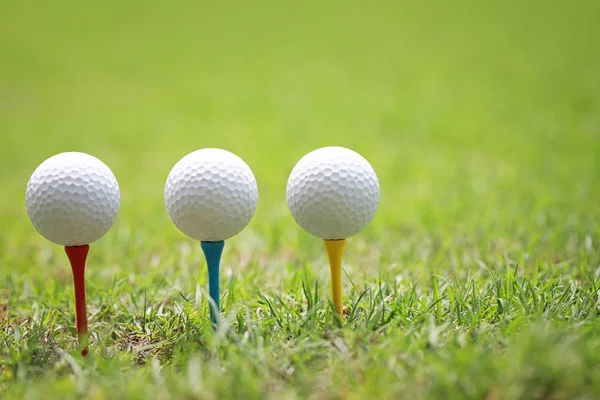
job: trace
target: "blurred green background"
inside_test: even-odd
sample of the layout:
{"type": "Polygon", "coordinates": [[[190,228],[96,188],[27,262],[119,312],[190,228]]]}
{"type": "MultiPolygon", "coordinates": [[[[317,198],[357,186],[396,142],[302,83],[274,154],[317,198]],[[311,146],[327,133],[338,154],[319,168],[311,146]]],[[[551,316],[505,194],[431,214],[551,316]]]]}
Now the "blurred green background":
{"type": "Polygon", "coordinates": [[[104,2],[97,4],[74,2],[28,2],[8,0],[3,3],[0,21],[0,159],[2,195],[0,199],[3,250],[18,238],[29,242],[38,240],[24,213],[23,191],[29,175],[41,161],[57,152],[73,150],[89,152],[104,160],[114,171],[122,188],[123,207],[117,226],[170,238],[176,235],[163,211],[162,190],[167,173],[182,155],[201,147],[223,147],[240,155],[254,169],[260,188],[260,206],[250,228],[277,243],[276,234],[293,228],[284,200],[286,178],[297,159],[314,148],[332,144],[350,147],[370,159],[381,178],[383,203],[370,232],[388,235],[401,229],[471,231],[473,220],[482,228],[498,229],[502,233],[518,233],[521,226],[536,223],[536,207],[548,207],[565,217],[575,212],[585,220],[597,215],[594,209],[598,200],[600,55],[597,50],[599,6],[596,2],[474,2],[309,2],[287,3],[269,2],[104,2]]]}
{"type": "MultiPolygon", "coordinates": [[[[94,2],[4,0],[0,6],[0,320],[7,307],[15,318],[25,320],[43,310],[61,309],[56,328],[69,324],[72,289],[62,250],[37,234],[27,218],[23,197],[28,177],[43,160],[60,151],[84,151],[99,157],[113,170],[121,186],[122,206],[116,226],[92,248],[88,276],[91,310],[102,309],[104,296],[123,306],[122,315],[100,314],[93,317],[92,330],[134,330],[120,323],[142,306],[134,294],[153,292],[153,307],[180,302],[179,291],[189,293],[206,282],[200,250],[173,227],[163,207],[163,186],[170,168],[185,154],[202,147],[220,147],[237,153],[253,168],[259,187],[259,208],[249,227],[226,245],[223,283],[235,303],[253,310],[260,290],[272,296],[300,290],[299,269],[308,265],[326,297],[328,276],[322,244],[297,228],[285,204],[285,184],[292,167],[305,153],[325,145],[349,147],[368,158],[381,178],[381,206],[372,224],[349,244],[345,268],[360,290],[376,280],[429,283],[433,274],[462,278],[474,272],[480,283],[491,282],[489,272],[516,265],[577,278],[598,269],[600,221],[600,2],[592,0],[560,1],[381,1],[221,2],[113,1],[94,2]],[[117,279],[126,279],[130,288],[110,289],[117,279]],[[242,282],[236,287],[232,275],[242,282]]],[[[347,279],[344,293],[358,297],[347,279]]],[[[74,332],[62,330],[61,347],[74,332]]],[[[377,365],[383,355],[370,354],[377,365]]]]}
{"type": "Polygon", "coordinates": [[[222,147],[241,155],[255,171],[260,188],[260,207],[251,227],[276,242],[274,229],[291,225],[284,199],[286,177],[296,161],[305,153],[317,147],[334,144],[352,148],[369,158],[381,177],[383,199],[372,231],[390,233],[402,227],[427,225],[442,217],[451,230],[460,229],[461,221],[475,219],[503,230],[535,222],[537,205],[562,205],[561,214],[577,209],[582,218],[592,217],[598,196],[598,114],[600,86],[600,56],[597,50],[599,5],[594,2],[463,2],[459,3],[359,2],[246,3],[242,2],[103,2],[95,5],[76,2],[30,2],[4,1],[0,18],[0,128],[3,246],[9,246],[18,237],[30,242],[35,235],[24,214],[23,193],[28,176],[39,163],[54,153],[72,150],[90,152],[105,161],[114,171],[122,188],[123,206],[117,227],[172,237],[173,231],[162,206],[162,188],[170,167],[184,154],[201,147],[222,147]]]}

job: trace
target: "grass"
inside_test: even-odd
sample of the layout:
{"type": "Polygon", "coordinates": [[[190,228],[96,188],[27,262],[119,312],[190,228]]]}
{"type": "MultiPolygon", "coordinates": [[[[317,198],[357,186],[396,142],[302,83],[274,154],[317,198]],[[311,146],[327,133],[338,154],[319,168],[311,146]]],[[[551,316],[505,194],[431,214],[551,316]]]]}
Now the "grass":
{"type": "Polygon", "coordinates": [[[0,303],[0,398],[361,398],[588,399],[600,397],[600,329],[598,292],[600,284],[600,53],[596,52],[600,7],[594,1],[462,2],[359,2],[233,3],[102,2],[95,5],[62,1],[37,3],[7,0],[0,11],[0,303]],[[87,276],[91,345],[91,356],[83,360],[77,351],[71,276],[63,250],[40,237],[29,223],[24,206],[24,189],[29,175],[40,162],[54,153],[71,150],[90,152],[105,161],[115,172],[122,190],[122,209],[113,230],[91,247],[87,276]],[[249,227],[226,244],[222,268],[223,324],[213,333],[208,317],[206,268],[199,245],[179,234],[165,213],[161,195],[168,171],[181,156],[200,147],[222,147],[241,155],[255,171],[260,191],[259,209],[249,227]],[[311,149],[333,144],[354,148],[371,161],[380,178],[383,199],[373,224],[349,241],[345,258],[344,294],[347,316],[343,321],[333,315],[324,245],[296,227],[285,205],[285,181],[295,162],[311,149]]]}

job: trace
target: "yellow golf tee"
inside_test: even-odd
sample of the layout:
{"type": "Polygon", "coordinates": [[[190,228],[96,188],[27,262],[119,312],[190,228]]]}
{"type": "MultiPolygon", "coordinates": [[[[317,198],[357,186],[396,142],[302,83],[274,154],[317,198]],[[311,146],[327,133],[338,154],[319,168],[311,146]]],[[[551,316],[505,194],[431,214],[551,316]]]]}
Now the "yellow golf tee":
{"type": "Polygon", "coordinates": [[[335,308],[339,315],[343,315],[342,298],[342,264],[343,254],[346,242],[346,239],[340,240],[325,240],[324,242],[328,255],[330,266],[333,303],[335,308]]]}

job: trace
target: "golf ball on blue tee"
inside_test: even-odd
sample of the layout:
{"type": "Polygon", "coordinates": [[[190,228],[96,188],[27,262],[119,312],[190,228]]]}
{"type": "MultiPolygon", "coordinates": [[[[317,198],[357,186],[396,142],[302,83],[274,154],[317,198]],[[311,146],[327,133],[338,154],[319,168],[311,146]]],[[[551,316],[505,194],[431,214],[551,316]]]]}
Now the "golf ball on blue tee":
{"type": "Polygon", "coordinates": [[[210,148],[195,151],[183,157],[173,168],[169,174],[165,185],[164,198],[167,211],[174,224],[185,234],[197,240],[209,242],[215,242],[225,240],[234,236],[243,230],[250,221],[255,212],[258,200],[258,190],[255,178],[250,168],[240,157],[226,150],[210,148]]]}
{"type": "Polygon", "coordinates": [[[77,152],[66,152],[50,157],[37,167],[29,179],[26,190],[26,206],[28,215],[32,223],[39,233],[52,242],[65,246],[78,246],[92,243],[105,235],[115,222],[120,206],[120,192],[118,183],[111,170],[99,159],[88,154],[77,152]]]}
{"type": "Polygon", "coordinates": [[[295,165],[288,180],[286,193],[288,205],[293,217],[300,226],[309,233],[318,238],[331,240],[348,238],[360,232],[373,218],[378,207],[380,196],[379,182],[376,173],[368,161],[358,153],[344,147],[323,147],[307,154],[295,165]]]}

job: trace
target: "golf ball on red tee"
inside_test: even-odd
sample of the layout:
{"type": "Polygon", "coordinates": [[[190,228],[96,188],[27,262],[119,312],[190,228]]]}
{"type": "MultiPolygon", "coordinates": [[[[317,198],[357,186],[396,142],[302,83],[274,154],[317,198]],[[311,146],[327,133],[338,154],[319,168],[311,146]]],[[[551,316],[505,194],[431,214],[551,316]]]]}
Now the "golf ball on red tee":
{"type": "Polygon", "coordinates": [[[112,171],[99,159],[88,154],[77,152],[66,152],[50,157],[37,167],[29,179],[26,190],[26,206],[28,215],[32,223],[39,233],[52,242],[65,246],[77,246],[89,244],[99,239],[107,233],[116,220],[120,205],[120,192],[118,183],[112,171]]]}

